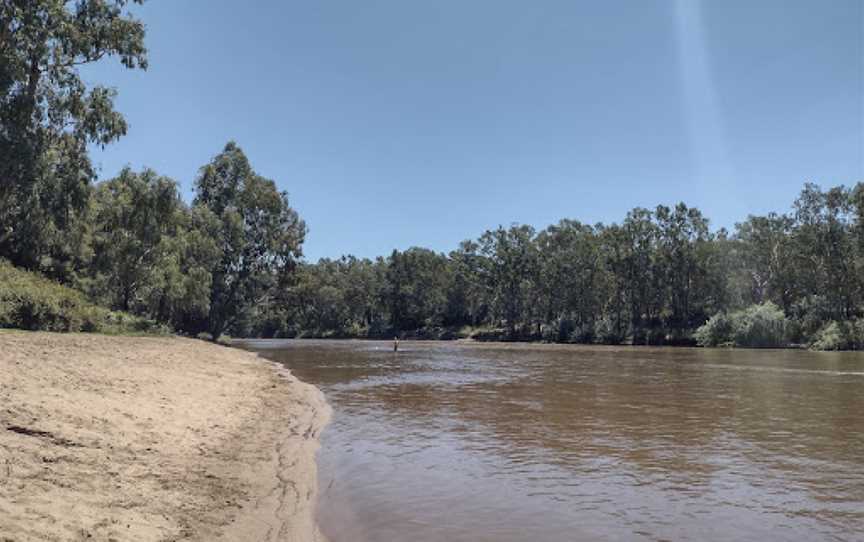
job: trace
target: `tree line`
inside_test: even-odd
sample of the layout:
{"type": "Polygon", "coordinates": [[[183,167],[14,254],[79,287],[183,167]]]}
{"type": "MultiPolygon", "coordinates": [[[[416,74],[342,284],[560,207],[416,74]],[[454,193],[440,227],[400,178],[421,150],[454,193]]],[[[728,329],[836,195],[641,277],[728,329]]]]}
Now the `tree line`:
{"type": "Polygon", "coordinates": [[[748,217],[731,231],[712,229],[700,210],[683,205],[633,209],[617,224],[587,224],[568,219],[539,231],[525,224],[493,229],[445,254],[415,247],[372,260],[350,256],[310,263],[301,260],[306,226],[274,183],[255,172],[240,147],[232,141],[197,173],[192,203],[182,200],[177,182],[150,169],[121,171],[115,178],[97,184],[87,147],[108,144],[127,133],[126,121],[114,107],[115,89],[84,83],[79,66],[114,58],[128,69],[147,69],[144,25],[129,13],[130,0],[0,0],[0,258],[76,289],[98,304],[192,335],[363,337],[459,337],[587,343],[680,344],[779,346],[795,343],[828,349],[864,347],[864,185],[827,189],[807,183],[789,213],[748,217]]]}
{"type": "Polygon", "coordinates": [[[538,232],[528,224],[497,227],[445,254],[415,247],[372,260],[350,256],[299,265],[291,284],[261,306],[261,317],[243,332],[262,336],[385,337],[402,334],[424,337],[471,336],[494,339],[617,344],[739,344],[757,346],[779,346],[792,343],[838,348],[862,347],[864,333],[864,182],[852,188],[840,186],[824,191],[814,184],[806,184],[789,213],[748,217],[731,231],[712,231],[700,210],[683,205],[632,209],[620,223],[590,225],[567,219],[538,232]]]}

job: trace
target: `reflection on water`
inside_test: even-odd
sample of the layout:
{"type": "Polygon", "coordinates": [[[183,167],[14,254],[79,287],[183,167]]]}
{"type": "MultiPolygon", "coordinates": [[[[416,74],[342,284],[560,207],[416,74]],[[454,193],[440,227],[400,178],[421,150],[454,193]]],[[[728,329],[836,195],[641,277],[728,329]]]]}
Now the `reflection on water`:
{"type": "Polygon", "coordinates": [[[775,351],[464,344],[460,343],[404,343],[396,355],[389,343],[350,341],[248,341],[245,346],[284,363],[300,378],[321,387],[334,409],[334,420],[324,434],[320,457],[320,524],[332,542],[550,541],[605,540],[864,540],[864,354],[775,351]]]}

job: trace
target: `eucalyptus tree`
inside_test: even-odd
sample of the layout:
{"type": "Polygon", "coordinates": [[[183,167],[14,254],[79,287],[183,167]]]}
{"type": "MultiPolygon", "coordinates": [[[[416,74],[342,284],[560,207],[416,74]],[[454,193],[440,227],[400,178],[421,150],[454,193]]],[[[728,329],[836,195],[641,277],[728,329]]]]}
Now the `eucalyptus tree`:
{"type": "Polygon", "coordinates": [[[93,255],[90,267],[92,274],[91,295],[111,307],[129,312],[137,309],[144,301],[140,294],[149,287],[167,254],[171,239],[178,237],[184,218],[185,207],[179,195],[176,182],[148,169],[139,174],[126,167],[117,177],[99,184],[92,199],[91,221],[93,225],[92,244],[93,255]]]}
{"type": "Polygon", "coordinates": [[[386,271],[387,288],[385,295],[388,302],[392,328],[397,332],[408,330],[414,330],[426,327],[437,327],[442,325],[446,308],[449,277],[447,270],[447,260],[445,256],[424,248],[413,247],[403,252],[394,250],[388,260],[386,271]]]}
{"type": "Polygon", "coordinates": [[[606,226],[598,224],[597,231],[600,254],[600,271],[601,279],[599,289],[601,304],[594,330],[597,340],[606,343],[619,343],[625,340],[628,331],[629,313],[629,308],[627,300],[628,284],[628,255],[626,231],[619,225],[613,224],[606,226]]]}
{"type": "Polygon", "coordinates": [[[864,313],[864,182],[860,182],[852,189],[850,198],[855,214],[854,236],[855,236],[856,255],[855,262],[855,274],[859,279],[859,313],[864,313]]]}
{"type": "Polygon", "coordinates": [[[218,261],[219,253],[216,236],[212,234],[218,227],[213,215],[200,209],[190,209],[184,205],[175,235],[164,239],[165,248],[161,253],[161,257],[152,270],[151,280],[143,293],[147,304],[147,314],[157,321],[172,324],[176,330],[189,333],[198,333],[206,330],[209,313],[212,281],[212,270],[218,261]]]}
{"type": "Polygon", "coordinates": [[[703,309],[706,316],[742,308],[750,304],[749,297],[750,292],[747,271],[742,254],[742,243],[725,229],[725,227],[711,234],[710,242],[702,244],[698,249],[697,258],[701,261],[705,271],[703,309]]]}
{"type": "Polygon", "coordinates": [[[704,265],[698,258],[698,247],[709,241],[708,221],[704,218],[699,210],[680,203],[673,209],[660,205],[655,211],[655,218],[659,231],[659,260],[666,283],[666,326],[674,335],[681,336],[689,329],[702,323],[702,303],[705,292],[703,288],[705,273],[704,265]]]}
{"type": "Polygon", "coordinates": [[[795,262],[796,255],[792,240],[794,221],[790,216],[773,213],[763,216],[751,216],[736,225],[736,237],[741,243],[741,258],[749,276],[750,288],[750,297],[748,301],[752,303],[774,302],[787,312],[791,309],[797,296],[796,292],[798,283],[795,262]]]}
{"type": "Polygon", "coordinates": [[[351,328],[357,332],[376,335],[381,333],[386,325],[388,315],[386,305],[383,299],[386,294],[385,289],[386,264],[381,259],[374,261],[364,258],[357,258],[353,256],[343,256],[338,262],[344,294],[344,298],[348,312],[348,321],[351,328]]]}
{"type": "Polygon", "coordinates": [[[835,187],[824,192],[815,184],[807,183],[794,205],[796,223],[794,238],[803,288],[807,295],[824,295],[831,318],[840,320],[853,316],[860,286],[860,279],[855,272],[856,243],[854,237],[854,208],[851,191],[842,186],[835,187]]]}
{"type": "Polygon", "coordinates": [[[218,259],[212,271],[208,320],[208,330],[215,341],[230,327],[252,311],[274,293],[276,286],[285,286],[302,253],[301,247],[306,233],[306,226],[297,213],[289,204],[287,193],[278,191],[274,182],[255,173],[241,148],[235,142],[229,142],[211,162],[201,168],[195,185],[196,195],[192,207],[212,215],[213,226],[212,235],[218,248],[218,259]]]}
{"type": "Polygon", "coordinates": [[[855,213],[855,233],[857,241],[858,251],[859,257],[864,258],[864,182],[858,182],[851,192],[851,200],[855,213]]]}
{"type": "Polygon", "coordinates": [[[492,294],[488,273],[489,267],[486,257],[479,253],[479,246],[477,242],[470,240],[465,240],[460,243],[459,247],[448,255],[449,263],[449,272],[451,276],[450,287],[448,291],[448,303],[445,324],[450,325],[464,325],[477,326],[486,323],[489,317],[492,294]]]}
{"type": "Polygon", "coordinates": [[[94,174],[87,152],[88,144],[106,145],[126,133],[127,125],[113,105],[116,91],[98,84],[89,88],[79,73],[80,66],[114,56],[127,68],[147,68],[144,25],[128,13],[128,0],[0,0],[0,255],[21,266],[39,268],[65,279],[69,278],[81,245],[82,220],[94,174]]]}
{"type": "Polygon", "coordinates": [[[347,286],[341,261],[324,258],[313,265],[305,265],[298,269],[297,280],[291,287],[302,304],[303,317],[306,323],[305,329],[316,335],[345,334],[351,327],[351,312],[355,309],[346,298],[347,286]]]}
{"type": "Polygon", "coordinates": [[[484,233],[479,240],[480,253],[486,258],[488,279],[491,290],[491,302],[494,313],[505,323],[509,337],[515,337],[520,326],[528,320],[531,307],[530,294],[536,283],[538,266],[537,248],[534,242],[535,230],[529,225],[514,225],[506,229],[502,227],[484,233]]]}
{"type": "Polygon", "coordinates": [[[76,285],[105,306],[137,314],[171,326],[178,331],[198,332],[209,307],[209,288],[216,247],[210,234],[213,224],[206,222],[213,217],[189,209],[180,197],[177,182],[148,169],[137,173],[126,167],[117,177],[97,185],[91,198],[88,218],[90,239],[88,264],[76,281],[76,285]]]}
{"type": "Polygon", "coordinates": [[[598,282],[601,270],[599,244],[594,228],[573,220],[562,220],[557,224],[549,227],[537,234],[535,239],[538,257],[538,276],[535,292],[534,303],[542,316],[543,322],[551,327],[555,339],[563,341],[576,340],[581,342],[593,340],[594,323],[600,309],[598,282]]]}
{"type": "Polygon", "coordinates": [[[653,219],[653,212],[643,208],[634,208],[627,215],[622,225],[622,238],[625,248],[622,270],[630,319],[631,332],[634,342],[652,341],[647,330],[657,328],[663,305],[663,295],[665,278],[662,274],[658,259],[658,247],[660,239],[660,231],[653,219]]]}
{"type": "Polygon", "coordinates": [[[322,310],[322,301],[320,295],[318,264],[301,263],[295,269],[290,285],[284,288],[278,288],[273,296],[268,299],[264,306],[264,310],[260,312],[260,318],[256,321],[255,332],[257,336],[295,336],[306,333],[318,332],[323,317],[319,316],[322,310]]]}

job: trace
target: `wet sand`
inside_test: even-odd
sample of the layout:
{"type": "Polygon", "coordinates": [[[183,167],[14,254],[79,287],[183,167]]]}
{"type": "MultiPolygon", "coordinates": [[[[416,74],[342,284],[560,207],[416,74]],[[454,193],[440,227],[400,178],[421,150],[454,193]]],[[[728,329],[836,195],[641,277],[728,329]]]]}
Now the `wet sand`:
{"type": "Polygon", "coordinates": [[[140,541],[196,540],[322,541],[315,522],[318,435],[329,418],[329,408],[317,388],[297,380],[288,371],[247,352],[188,339],[114,337],[84,334],[59,334],[0,331],[0,541],[109,540],[140,541]]]}

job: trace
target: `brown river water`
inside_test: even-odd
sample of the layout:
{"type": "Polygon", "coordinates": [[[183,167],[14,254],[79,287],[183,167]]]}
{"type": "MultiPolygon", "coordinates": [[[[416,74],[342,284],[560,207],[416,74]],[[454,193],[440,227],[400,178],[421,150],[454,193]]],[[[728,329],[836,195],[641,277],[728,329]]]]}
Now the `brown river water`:
{"type": "Polygon", "coordinates": [[[324,431],[319,459],[319,523],[332,542],[467,542],[675,541],[864,540],[864,354],[792,351],[403,342],[397,355],[387,342],[260,340],[242,344],[288,366],[296,376],[321,388],[335,411],[332,424],[324,431]]]}

